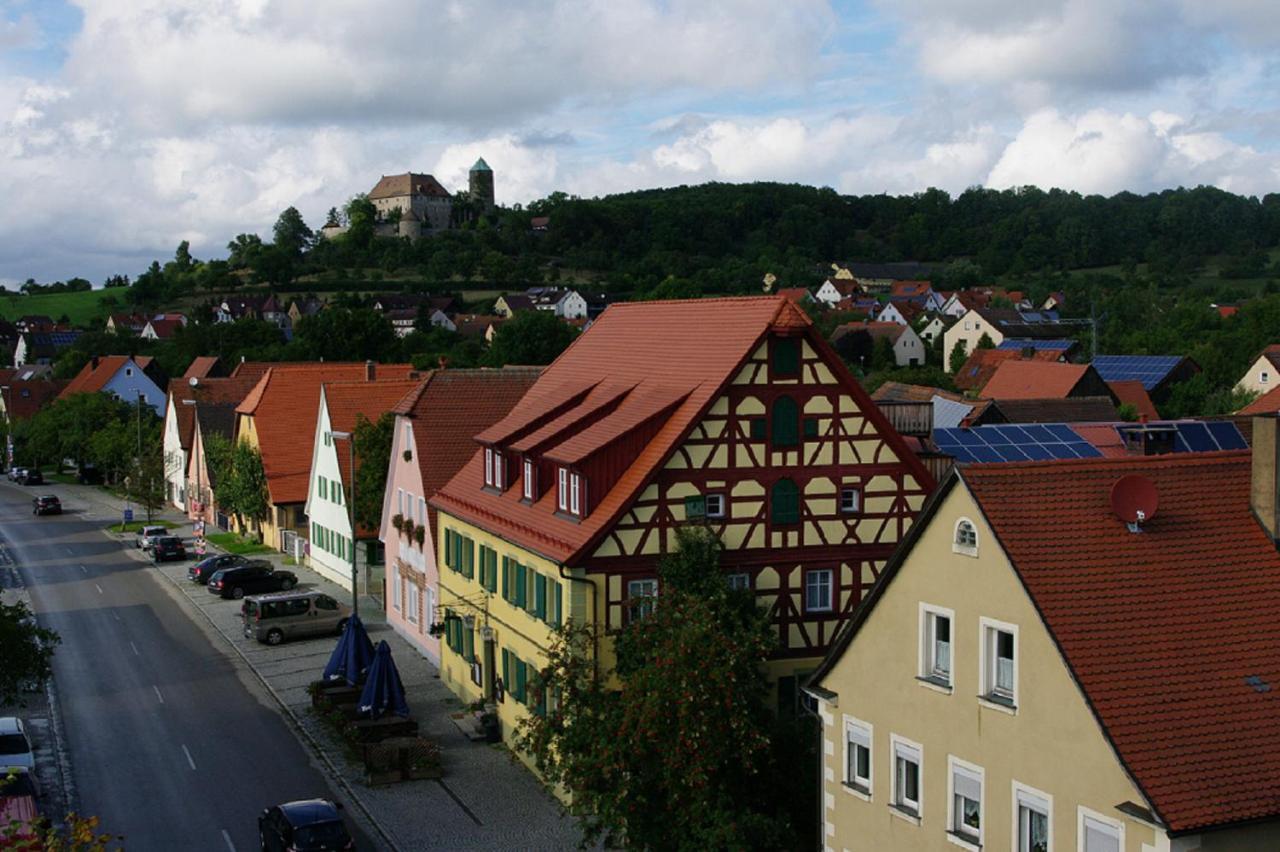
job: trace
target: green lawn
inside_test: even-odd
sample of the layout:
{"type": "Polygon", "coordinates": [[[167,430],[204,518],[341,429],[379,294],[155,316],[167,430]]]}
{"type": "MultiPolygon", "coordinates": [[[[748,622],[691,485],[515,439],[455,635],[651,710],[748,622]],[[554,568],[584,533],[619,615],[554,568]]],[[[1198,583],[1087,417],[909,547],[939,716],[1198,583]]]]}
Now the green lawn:
{"type": "Polygon", "coordinates": [[[10,294],[0,298],[0,316],[10,321],[27,314],[46,315],[57,321],[64,314],[68,316],[73,324],[82,325],[96,318],[105,317],[112,309],[102,304],[103,297],[118,299],[124,298],[124,290],[94,290],[78,292],[32,295],[10,294]]]}
{"type": "Polygon", "coordinates": [[[206,535],[206,540],[210,543],[229,553],[244,555],[249,555],[273,552],[272,548],[243,538],[235,533],[214,533],[206,535]]]}
{"type": "Polygon", "coordinates": [[[161,526],[167,529],[171,529],[177,526],[177,524],[161,520],[154,520],[149,523],[144,520],[139,520],[126,523],[115,523],[107,526],[108,531],[116,533],[138,532],[143,526],[161,526]]]}

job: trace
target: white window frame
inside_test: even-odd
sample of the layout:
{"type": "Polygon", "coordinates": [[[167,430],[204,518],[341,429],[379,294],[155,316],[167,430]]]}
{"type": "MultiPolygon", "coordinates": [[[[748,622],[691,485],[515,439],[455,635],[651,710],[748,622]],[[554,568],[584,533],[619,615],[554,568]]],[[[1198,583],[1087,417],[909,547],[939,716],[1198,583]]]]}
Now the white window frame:
{"type": "Polygon", "coordinates": [[[405,513],[405,493],[403,488],[397,488],[398,509],[398,513],[403,517],[405,513]]]}
{"type": "Polygon", "coordinates": [[[486,486],[493,486],[494,482],[493,476],[494,462],[494,454],[492,448],[486,447],[484,453],[485,466],[484,477],[484,482],[486,486]]]}
{"type": "Polygon", "coordinates": [[[532,502],[534,494],[534,466],[532,460],[527,458],[523,460],[522,491],[523,498],[532,502]]]}
{"type": "Polygon", "coordinates": [[[982,767],[967,762],[948,754],[947,790],[948,795],[947,832],[948,840],[964,848],[976,850],[981,848],[985,825],[985,775],[982,767]],[[979,826],[976,836],[967,828],[961,828],[960,816],[956,811],[956,775],[965,776],[970,780],[977,783],[979,790],[978,804],[979,826]]]}
{"type": "Polygon", "coordinates": [[[1014,780],[1012,783],[1013,827],[1013,852],[1030,852],[1029,847],[1022,846],[1021,809],[1025,802],[1028,809],[1041,811],[1046,816],[1047,828],[1047,852],[1054,852],[1053,811],[1053,801],[1052,796],[1040,790],[1014,780]]]}
{"type": "Polygon", "coordinates": [[[561,466],[558,470],[558,481],[557,504],[558,510],[562,511],[568,511],[568,469],[561,466]]]}
{"type": "Polygon", "coordinates": [[[416,497],[417,513],[417,523],[422,524],[426,524],[426,506],[424,497],[416,497]]]}
{"type": "Polygon", "coordinates": [[[408,597],[407,618],[410,623],[417,624],[419,619],[419,600],[420,590],[411,584],[411,588],[408,591],[408,597]]]}
{"type": "Polygon", "coordinates": [[[1260,374],[1259,379],[1260,383],[1265,384],[1269,382],[1269,372],[1266,370],[1262,370],[1260,374]]]}
{"type": "Polygon", "coordinates": [[[969,517],[959,517],[954,525],[952,539],[952,550],[956,553],[972,557],[977,557],[980,543],[977,526],[969,517]],[[962,526],[967,525],[972,530],[973,540],[972,545],[960,542],[960,533],[962,526]]]}
{"type": "Polygon", "coordinates": [[[1124,823],[1118,820],[1106,816],[1081,805],[1077,809],[1077,852],[1088,852],[1086,845],[1086,835],[1088,823],[1093,822],[1104,830],[1116,835],[1121,852],[1125,850],[1125,840],[1124,823]]]}
{"type": "Polygon", "coordinates": [[[500,491],[505,489],[505,467],[503,454],[501,450],[493,450],[493,486],[500,491]]]}
{"type": "Polygon", "coordinates": [[[569,510],[572,514],[581,516],[582,512],[582,479],[580,474],[572,472],[569,476],[569,510]]]}
{"type": "Polygon", "coordinates": [[[955,615],[953,610],[923,602],[919,604],[918,678],[926,685],[942,686],[947,692],[951,692],[955,681],[955,615]],[[935,625],[938,618],[947,618],[949,629],[948,644],[949,648],[947,674],[945,678],[935,672],[936,663],[935,640],[935,625]]]}
{"type": "Polygon", "coordinates": [[[655,608],[659,592],[658,582],[656,578],[638,578],[627,581],[626,617],[629,622],[639,620],[650,615],[655,608]],[[633,608],[641,601],[645,601],[646,611],[638,617],[634,615],[633,608]],[[633,593],[633,587],[641,587],[640,591],[633,593]]]}
{"type": "Polygon", "coordinates": [[[839,511],[843,514],[856,514],[862,512],[862,489],[858,486],[842,486],[840,491],[839,502],[839,511]],[[852,497],[852,501],[847,501],[845,497],[852,497]]]}
{"type": "Polygon", "coordinates": [[[816,568],[805,571],[803,577],[804,587],[803,594],[804,612],[833,612],[835,607],[835,570],[830,568],[816,568]],[[827,602],[825,606],[810,606],[810,578],[823,575],[827,576],[826,589],[827,602]]]}
{"type": "Polygon", "coordinates": [[[848,715],[843,715],[844,744],[842,773],[843,788],[849,793],[870,802],[872,798],[874,771],[874,728],[872,724],[848,715]],[[855,776],[851,770],[850,753],[855,734],[865,738],[867,753],[867,774],[865,778],[855,776]]]}
{"type": "Polygon", "coordinates": [[[435,591],[433,587],[429,585],[424,588],[424,618],[423,623],[427,625],[435,624],[435,591]]]}
{"type": "Polygon", "coordinates": [[[726,582],[730,590],[742,590],[751,591],[751,578],[749,573],[743,572],[735,572],[727,575],[726,582]]]}
{"type": "Polygon", "coordinates": [[[405,451],[412,449],[412,445],[411,424],[406,422],[403,427],[403,431],[404,447],[401,454],[405,451]]]}
{"type": "Polygon", "coordinates": [[[397,611],[402,611],[402,578],[398,566],[392,565],[392,585],[393,595],[392,602],[393,608],[397,611]]]}
{"type": "Polygon", "coordinates": [[[923,817],[924,783],[924,754],[922,745],[899,735],[890,733],[891,779],[890,796],[890,805],[893,812],[911,818],[919,824],[923,817]],[[900,752],[909,759],[913,751],[917,768],[917,799],[913,802],[900,795],[899,784],[900,780],[898,764],[900,752]]]}
{"type": "Polygon", "coordinates": [[[979,638],[980,658],[979,673],[980,677],[978,694],[981,701],[988,705],[1013,712],[1017,709],[1019,701],[1019,673],[1018,626],[986,617],[979,617],[979,638]],[[999,696],[995,691],[997,673],[995,666],[998,649],[998,632],[1010,633],[1013,639],[1012,684],[1011,697],[999,696]]]}
{"type": "Polygon", "coordinates": [[[705,495],[705,516],[711,518],[723,518],[725,515],[725,497],[723,493],[716,492],[714,493],[709,493],[705,495]]]}

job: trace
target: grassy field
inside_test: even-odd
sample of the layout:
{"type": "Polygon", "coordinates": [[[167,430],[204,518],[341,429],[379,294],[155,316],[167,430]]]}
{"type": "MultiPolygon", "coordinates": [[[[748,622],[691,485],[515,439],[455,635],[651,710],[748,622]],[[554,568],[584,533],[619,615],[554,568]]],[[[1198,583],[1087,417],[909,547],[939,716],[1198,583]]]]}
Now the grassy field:
{"type": "Polygon", "coordinates": [[[235,533],[215,533],[206,535],[206,540],[210,543],[229,553],[241,555],[249,555],[273,552],[272,548],[244,539],[235,533]]]}
{"type": "Polygon", "coordinates": [[[0,298],[0,317],[11,321],[25,315],[47,315],[56,321],[65,314],[75,325],[84,325],[97,318],[102,318],[112,310],[102,303],[104,297],[119,299],[121,294],[111,291],[96,290],[92,291],[33,295],[9,294],[0,298]]]}
{"type": "Polygon", "coordinates": [[[159,520],[154,520],[149,523],[144,520],[125,523],[120,523],[110,524],[107,528],[109,532],[118,533],[137,532],[144,526],[161,526],[170,529],[174,528],[176,524],[170,522],[159,520]]]}

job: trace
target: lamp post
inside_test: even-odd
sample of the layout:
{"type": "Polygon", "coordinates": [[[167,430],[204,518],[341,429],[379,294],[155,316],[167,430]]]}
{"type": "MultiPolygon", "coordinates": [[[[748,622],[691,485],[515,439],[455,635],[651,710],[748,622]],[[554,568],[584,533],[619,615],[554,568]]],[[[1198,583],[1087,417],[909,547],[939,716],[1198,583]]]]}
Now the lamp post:
{"type": "MultiPolygon", "coordinates": [[[[139,489],[145,487],[142,482],[142,453],[141,420],[142,407],[145,397],[145,393],[137,389],[136,394],[137,408],[136,412],[137,454],[137,476],[139,489]]],[[[148,524],[152,523],[152,510],[149,495],[144,495],[144,500],[146,507],[148,524]]]]}
{"type": "Polygon", "coordinates": [[[357,551],[356,546],[357,536],[355,515],[356,473],[354,459],[354,435],[350,432],[332,430],[327,433],[331,442],[341,439],[348,440],[350,476],[351,485],[350,494],[346,495],[351,533],[350,559],[351,563],[352,597],[352,609],[353,615],[358,616],[358,601],[359,597],[358,586],[357,551]]]}
{"type": "Polygon", "coordinates": [[[7,468],[13,465],[14,458],[12,430],[11,389],[10,385],[4,385],[0,387],[0,394],[3,394],[3,400],[5,408],[6,450],[5,466],[7,468]]]}

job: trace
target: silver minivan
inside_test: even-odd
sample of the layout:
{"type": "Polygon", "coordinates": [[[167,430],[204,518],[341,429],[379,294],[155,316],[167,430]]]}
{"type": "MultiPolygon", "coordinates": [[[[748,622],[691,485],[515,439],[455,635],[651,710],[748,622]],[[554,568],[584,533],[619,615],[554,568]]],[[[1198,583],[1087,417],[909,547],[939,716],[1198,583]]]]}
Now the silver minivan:
{"type": "Polygon", "coordinates": [[[293,591],[247,596],[241,605],[245,636],[273,646],[289,639],[328,634],[341,633],[350,615],[350,608],[326,593],[313,591],[293,591]]]}

